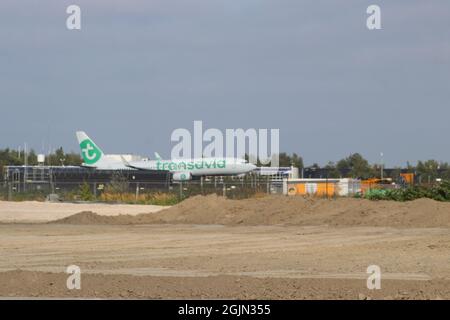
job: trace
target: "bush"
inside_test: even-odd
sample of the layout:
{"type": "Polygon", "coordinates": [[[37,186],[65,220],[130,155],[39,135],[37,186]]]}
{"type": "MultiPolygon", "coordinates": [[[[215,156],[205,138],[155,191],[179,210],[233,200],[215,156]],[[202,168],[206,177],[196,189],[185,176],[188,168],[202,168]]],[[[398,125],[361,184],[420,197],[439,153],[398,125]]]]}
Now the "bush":
{"type": "MultiPolygon", "coordinates": [[[[9,200],[21,202],[22,201],[45,201],[47,195],[46,192],[42,191],[29,191],[27,192],[22,192],[18,193],[14,192],[12,194],[12,198],[9,200]]],[[[8,200],[10,199],[6,199],[4,200],[8,200]]]]}
{"type": "Polygon", "coordinates": [[[178,203],[180,198],[176,195],[172,193],[163,193],[157,192],[159,193],[154,193],[149,195],[147,199],[146,204],[159,205],[167,206],[168,205],[174,205],[178,203]]]}
{"type": "Polygon", "coordinates": [[[409,201],[421,198],[428,198],[439,201],[450,201],[450,181],[445,181],[432,187],[416,186],[412,186],[402,189],[374,189],[370,190],[365,193],[364,198],[371,200],[382,200],[405,201],[409,201]]]}
{"type": "Polygon", "coordinates": [[[166,206],[173,205],[179,202],[179,198],[176,194],[172,193],[164,192],[156,192],[152,193],[140,194],[137,198],[135,193],[121,193],[103,192],[100,197],[100,200],[107,202],[120,202],[142,204],[157,205],[161,205],[166,206]]]}
{"type": "Polygon", "coordinates": [[[91,191],[89,184],[85,182],[80,187],[80,192],[79,190],[81,200],[86,201],[91,201],[95,198],[94,197],[91,191]]]}

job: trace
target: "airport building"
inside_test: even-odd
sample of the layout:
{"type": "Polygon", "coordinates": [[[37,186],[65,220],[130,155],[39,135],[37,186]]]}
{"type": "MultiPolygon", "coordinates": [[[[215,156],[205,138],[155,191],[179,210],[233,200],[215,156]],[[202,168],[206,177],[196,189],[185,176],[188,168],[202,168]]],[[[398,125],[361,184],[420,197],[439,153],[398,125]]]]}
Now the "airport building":
{"type": "Polygon", "coordinates": [[[298,178],[299,172],[298,168],[292,166],[290,167],[260,167],[256,168],[255,173],[261,176],[265,176],[270,177],[272,181],[280,180],[280,181],[286,178],[293,179],[298,178]]]}
{"type": "Polygon", "coordinates": [[[153,188],[162,189],[168,188],[170,184],[170,173],[162,171],[143,171],[130,169],[118,170],[98,170],[84,167],[74,166],[42,166],[5,166],[3,174],[4,184],[7,184],[14,192],[18,192],[30,190],[47,190],[53,192],[64,189],[69,190],[77,188],[83,183],[87,183],[94,186],[94,190],[103,186],[118,178],[133,185],[130,189],[134,189],[137,184],[141,188],[149,189],[153,188]]]}

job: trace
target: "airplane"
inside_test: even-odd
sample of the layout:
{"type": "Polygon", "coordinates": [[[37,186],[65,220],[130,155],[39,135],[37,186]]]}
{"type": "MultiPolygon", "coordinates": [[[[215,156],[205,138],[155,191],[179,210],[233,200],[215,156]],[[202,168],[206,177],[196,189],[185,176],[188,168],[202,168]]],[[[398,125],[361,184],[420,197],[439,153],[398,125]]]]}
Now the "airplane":
{"type": "Polygon", "coordinates": [[[133,161],[126,160],[124,156],[120,155],[121,161],[117,161],[117,157],[105,155],[92,139],[89,138],[85,132],[79,131],[76,134],[81,150],[81,154],[84,161],[83,166],[88,167],[95,168],[99,170],[108,170],[131,169],[138,170],[169,171],[172,175],[173,181],[184,181],[191,180],[195,176],[241,176],[256,169],[256,166],[243,159],[233,158],[217,158],[211,157],[205,158],[183,159],[163,160],[155,151],[155,156],[156,160],[148,160],[148,159],[133,161]]]}
{"type": "Polygon", "coordinates": [[[122,156],[122,161],[126,167],[138,170],[144,170],[169,171],[172,175],[173,181],[181,181],[192,180],[194,176],[240,176],[256,169],[256,165],[249,163],[244,159],[230,158],[216,158],[210,157],[206,158],[180,159],[164,160],[157,156],[157,160],[135,161],[126,161],[122,156]]]}

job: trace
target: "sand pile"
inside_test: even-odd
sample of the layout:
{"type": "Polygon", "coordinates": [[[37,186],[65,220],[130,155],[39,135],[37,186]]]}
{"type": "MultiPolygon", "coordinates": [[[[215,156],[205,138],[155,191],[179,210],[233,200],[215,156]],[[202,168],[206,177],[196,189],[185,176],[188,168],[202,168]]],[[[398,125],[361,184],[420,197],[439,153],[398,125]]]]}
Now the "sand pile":
{"type": "Polygon", "coordinates": [[[84,211],[64,218],[49,222],[49,223],[72,224],[92,224],[90,225],[97,224],[133,224],[133,215],[121,215],[113,216],[99,215],[91,211],[84,211]]]}
{"type": "Polygon", "coordinates": [[[351,226],[382,226],[405,227],[450,227],[450,204],[427,199],[421,199],[409,202],[379,201],[371,201],[363,199],[344,198],[332,199],[321,199],[297,197],[275,196],[268,196],[263,198],[240,200],[228,200],[215,195],[192,197],[173,207],[155,213],[132,215],[106,216],[99,216],[91,212],[84,212],[53,222],[54,223],[79,224],[145,224],[168,223],[243,225],[316,225],[351,226]]]}
{"type": "Polygon", "coordinates": [[[80,212],[91,211],[97,213],[98,215],[113,216],[124,214],[134,215],[142,213],[147,213],[156,212],[167,207],[152,205],[122,204],[94,203],[74,203],[60,202],[56,203],[31,201],[0,201],[0,224],[7,223],[41,223],[63,218],[68,217],[80,212]]]}

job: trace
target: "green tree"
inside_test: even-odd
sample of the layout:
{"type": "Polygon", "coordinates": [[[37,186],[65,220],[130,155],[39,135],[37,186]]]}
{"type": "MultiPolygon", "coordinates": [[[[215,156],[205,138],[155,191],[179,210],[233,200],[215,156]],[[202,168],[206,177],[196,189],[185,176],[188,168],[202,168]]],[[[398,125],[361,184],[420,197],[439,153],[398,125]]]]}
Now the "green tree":
{"type": "Polygon", "coordinates": [[[304,168],[303,158],[302,157],[295,153],[293,153],[292,157],[291,162],[293,166],[299,168],[301,170],[303,168],[304,168]]]}
{"type": "Polygon", "coordinates": [[[441,164],[438,161],[430,159],[423,162],[422,161],[418,161],[416,168],[416,174],[418,178],[421,183],[431,183],[435,181],[439,176],[439,169],[441,168],[441,164]]]}
{"type": "Polygon", "coordinates": [[[79,154],[75,153],[65,153],[62,147],[56,149],[55,152],[47,156],[46,164],[54,166],[65,165],[81,165],[82,161],[82,160],[79,154]]]}
{"type": "Polygon", "coordinates": [[[396,167],[390,172],[389,177],[390,178],[394,179],[392,180],[394,181],[398,181],[400,177],[401,172],[401,168],[400,167],[396,167]]]}
{"type": "MultiPolygon", "coordinates": [[[[292,156],[284,152],[278,154],[279,162],[279,166],[282,167],[288,167],[292,165],[300,169],[304,168],[303,160],[301,156],[300,157],[297,153],[293,153],[292,156]]],[[[261,162],[260,163],[259,158],[256,164],[258,166],[263,166],[261,162]]],[[[249,157],[246,153],[245,158],[248,162],[249,158],[249,157]]],[[[265,166],[269,166],[272,164],[266,164],[268,165],[263,165],[265,166]]]]}
{"type": "Polygon", "coordinates": [[[341,176],[341,174],[337,168],[335,163],[330,161],[325,166],[324,168],[328,170],[328,178],[340,178],[341,176]]]}
{"type": "MultiPolygon", "coordinates": [[[[46,165],[61,165],[62,163],[65,165],[80,165],[82,162],[80,155],[76,153],[65,153],[63,148],[58,148],[55,152],[51,154],[46,157],[46,165]]],[[[0,172],[2,172],[4,166],[25,165],[25,155],[23,151],[19,154],[18,150],[12,150],[8,148],[4,149],[0,149],[0,172]]],[[[32,149],[27,152],[27,164],[31,166],[32,165],[37,165],[37,153],[32,149]]]]}
{"type": "Polygon", "coordinates": [[[341,172],[349,168],[351,177],[356,178],[367,179],[374,176],[373,169],[370,167],[369,162],[358,153],[354,153],[345,158],[340,160],[337,164],[337,169],[341,172]]]}
{"type": "Polygon", "coordinates": [[[80,193],[80,198],[84,201],[92,201],[94,198],[93,193],[92,195],[91,189],[88,183],[86,182],[85,182],[80,186],[79,195],[80,193]]]}
{"type": "Polygon", "coordinates": [[[68,153],[65,155],[66,163],[67,165],[78,166],[82,164],[82,160],[79,154],[71,152],[72,153],[68,153]]]}

